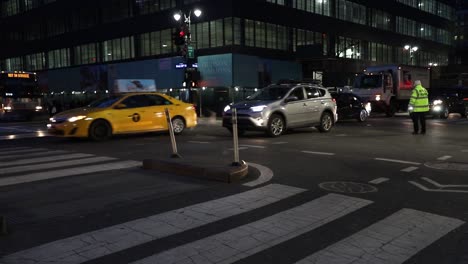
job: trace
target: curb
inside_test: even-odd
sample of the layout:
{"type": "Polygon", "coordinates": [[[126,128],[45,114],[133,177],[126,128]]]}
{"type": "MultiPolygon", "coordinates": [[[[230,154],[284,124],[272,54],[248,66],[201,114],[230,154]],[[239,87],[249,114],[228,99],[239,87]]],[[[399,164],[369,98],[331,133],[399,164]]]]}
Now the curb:
{"type": "Polygon", "coordinates": [[[150,170],[156,170],[162,172],[171,173],[182,176],[186,176],[199,178],[230,183],[239,181],[245,177],[248,173],[248,164],[243,160],[239,166],[233,166],[229,165],[223,166],[218,166],[210,165],[208,166],[194,165],[183,159],[167,160],[161,160],[145,159],[143,162],[143,169],[150,170]]]}

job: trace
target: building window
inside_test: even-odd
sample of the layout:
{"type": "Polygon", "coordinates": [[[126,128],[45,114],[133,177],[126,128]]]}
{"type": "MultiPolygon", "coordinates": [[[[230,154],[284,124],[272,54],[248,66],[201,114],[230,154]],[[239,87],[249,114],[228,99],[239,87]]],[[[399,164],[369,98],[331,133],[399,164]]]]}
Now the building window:
{"type": "Polygon", "coordinates": [[[169,9],[173,8],[177,5],[175,0],[135,0],[136,5],[139,9],[140,10],[140,14],[148,14],[158,12],[169,9]]]}
{"type": "Polygon", "coordinates": [[[49,17],[47,21],[47,35],[50,37],[59,35],[63,34],[67,31],[66,27],[67,21],[66,23],[67,19],[64,15],[60,15],[53,17],[49,17]]]}
{"type": "Polygon", "coordinates": [[[285,5],[285,0],[266,0],[266,2],[267,2],[280,5],[285,5]]]}
{"type": "Polygon", "coordinates": [[[221,19],[219,20],[211,21],[210,24],[210,37],[211,47],[218,47],[223,46],[223,20],[221,19]]]}
{"type": "Polygon", "coordinates": [[[314,13],[327,16],[330,16],[330,9],[331,1],[329,0],[293,0],[292,4],[294,8],[308,12],[314,13]]]}
{"type": "Polygon", "coordinates": [[[75,65],[87,64],[91,64],[99,62],[100,55],[99,54],[98,44],[94,43],[90,43],[92,44],[88,44],[75,47],[74,62],[75,65]]]}
{"type": "Polygon", "coordinates": [[[165,30],[147,33],[140,35],[140,48],[142,56],[151,56],[156,55],[167,54],[173,52],[172,33],[170,29],[165,29],[165,30]]]}
{"type": "Polygon", "coordinates": [[[5,60],[5,67],[7,71],[23,71],[25,68],[23,64],[23,61],[21,57],[17,57],[13,58],[9,58],[5,60]]]}
{"type": "Polygon", "coordinates": [[[70,56],[69,49],[65,48],[63,49],[59,49],[51,51],[49,51],[47,56],[48,60],[48,67],[49,69],[54,68],[58,68],[70,66],[70,56]]]}
{"type": "Polygon", "coordinates": [[[371,26],[377,28],[385,30],[392,30],[391,23],[391,15],[381,10],[372,9],[371,24],[371,26]]]}
{"type": "Polygon", "coordinates": [[[336,55],[337,57],[346,58],[357,59],[361,59],[361,41],[343,37],[338,37],[335,49],[336,51],[336,55]]]}
{"type": "Polygon", "coordinates": [[[113,0],[112,3],[113,4],[103,3],[104,5],[101,9],[102,15],[102,19],[104,23],[118,21],[132,16],[133,12],[131,3],[127,0],[113,0]]]}
{"type": "Polygon", "coordinates": [[[25,55],[26,63],[26,69],[29,71],[35,71],[44,69],[45,62],[45,58],[44,53],[39,53],[35,54],[25,55]]]}
{"type": "Polygon", "coordinates": [[[366,7],[362,5],[352,2],[345,0],[340,0],[338,1],[337,2],[337,18],[355,23],[361,24],[365,24],[366,22],[366,7]]]}
{"type": "Polygon", "coordinates": [[[105,41],[103,43],[103,53],[104,61],[108,61],[119,60],[134,58],[134,42],[133,37],[124,37],[126,38],[121,38],[105,41]]]}

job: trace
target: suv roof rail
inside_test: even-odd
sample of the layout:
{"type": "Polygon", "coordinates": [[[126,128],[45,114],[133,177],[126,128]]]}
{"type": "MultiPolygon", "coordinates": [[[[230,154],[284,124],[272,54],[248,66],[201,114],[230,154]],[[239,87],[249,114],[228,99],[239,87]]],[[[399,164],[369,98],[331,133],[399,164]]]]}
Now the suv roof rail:
{"type": "Polygon", "coordinates": [[[322,82],[321,80],[315,80],[317,79],[309,80],[300,80],[286,79],[282,79],[275,83],[278,85],[285,84],[302,84],[315,85],[321,87],[323,87],[322,82]]]}

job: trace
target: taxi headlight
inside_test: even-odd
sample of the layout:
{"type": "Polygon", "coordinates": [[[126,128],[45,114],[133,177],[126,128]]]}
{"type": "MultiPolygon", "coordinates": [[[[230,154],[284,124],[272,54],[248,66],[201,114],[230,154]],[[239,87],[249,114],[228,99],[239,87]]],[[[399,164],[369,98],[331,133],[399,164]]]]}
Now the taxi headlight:
{"type": "Polygon", "coordinates": [[[433,105],[439,105],[443,103],[443,101],[441,100],[434,100],[433,103],[433,105]]]}
{"type": "Polygon", "coordinates": [[[250,108],[252,112],[259,112],[264,111],[262,110],[268,106],[264,105],[261,105],[259,106],[254,106],[250,108]]]}
{"type": "Polygon", "coordinates": [[[36,106],[35,109],[38,110],[42,110],[43,109],[42,106],[36,106]]]}
{"type": "Polygon", "coordinates": [[[73,122],[84,119],[85,118],[87,117],[83,115],[79,115],[81,116],[75,116],[68,118],[67,122],[68,121],[69,122],[73,122]]]}

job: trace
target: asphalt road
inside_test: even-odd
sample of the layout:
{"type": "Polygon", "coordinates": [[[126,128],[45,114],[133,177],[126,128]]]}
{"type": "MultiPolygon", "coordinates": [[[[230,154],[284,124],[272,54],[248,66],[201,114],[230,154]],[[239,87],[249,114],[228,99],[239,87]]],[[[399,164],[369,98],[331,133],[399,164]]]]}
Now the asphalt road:
{"type": "MultiPolygon", "coordinates": [[[[170,137],[165,133],[119,136],[109,141],[96,143],[85,140],[73,140],[46,136],[44,122],[0,124],[0,212],[7,220],[8,234],[0,236],[0,263],[283,263],[468,263],[468,192],[468,120],[452,114],[448,120],[429,119],[427,135],[411,135],[412,125],[407,115],[392,118],[374,117],[362,124],[353,120],[339,122],[330,133],[323,134],[312,128],[293,130],[278,138],[269,138],[258,132],[249,132],[239,139],[241,159],[251,164],[249,174],[244,182],[231,184],[148,171],[140,168],[142,160],[148,158],[168,158],[171,153],[170,137]]],[[[199,126],[177,137],[179,154],[184,158],[229,165],[233,160],[232,137],[217,121],[204,120],[199,126]]]]}

